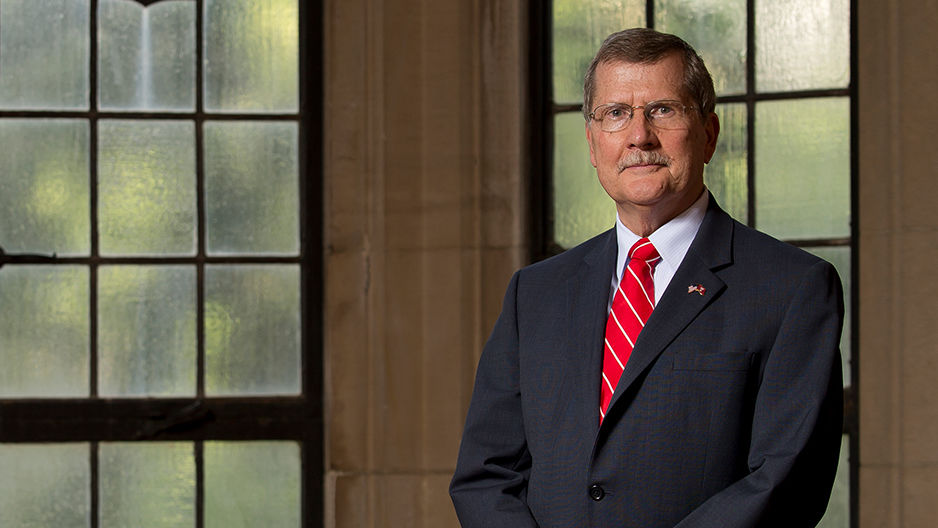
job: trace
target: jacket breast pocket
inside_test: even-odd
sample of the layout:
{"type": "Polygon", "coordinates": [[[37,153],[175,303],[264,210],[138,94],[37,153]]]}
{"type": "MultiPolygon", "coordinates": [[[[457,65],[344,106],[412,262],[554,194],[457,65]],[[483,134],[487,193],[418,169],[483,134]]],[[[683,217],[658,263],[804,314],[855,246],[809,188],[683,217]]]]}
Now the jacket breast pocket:
{"type": "Polygon", "coordinates": [[[679,466],[686,467],[688,482],[698,482],[702,489],[709,489],[705,483],[710,479],[727,482],[737,479],[742,473],[738,470],[745,467],[745,455],[740,459],[740,453],[745,454],[751,431],[753,408],[758,380],[756,359],[759,353],[749,350],[732,352],[698,353],[684,353],[673,355],[673,369],[670,376],[668,396],[658,410],[660,416],[668,416],[669,435],[675,436],[675,444],[681,446],[679,466]]]}

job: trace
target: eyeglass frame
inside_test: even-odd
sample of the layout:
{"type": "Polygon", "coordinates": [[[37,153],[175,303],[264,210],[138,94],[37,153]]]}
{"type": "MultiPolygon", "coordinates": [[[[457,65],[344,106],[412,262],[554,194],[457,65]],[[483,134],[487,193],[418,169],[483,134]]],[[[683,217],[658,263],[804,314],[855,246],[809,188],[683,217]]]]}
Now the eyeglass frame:
{"type": "MultiPolygon", "coordinates": [[[[649,107],[662,103],[672,103],[682,108],[682,111],[686,116],[690,111],[698,109],[693,105],[687,105],[679,101],[670,99],[664,99],[647,102],[643,105],[639,105],[633,106],[626,103],[613,102],[605,103],[595,106],[587,116],[590,122],[594,121],[599,122],[602,130],[608,132],[617,132],[626,129],[634,118],[634,110],[639,109],[643,110],[642,114],[650,125],[656,128],[661,128],[660,123],[656,123],[655,119],[649,116],[649,107]],[[623,124],[621,128],[610,130],[601,127],[605,118],[597,120],[595,115],[598,109],[607,106],[619,106],[629,111],[629,117],[623,124]]],[[[668,130],[678,130],[682,127],[668,130]]]]}

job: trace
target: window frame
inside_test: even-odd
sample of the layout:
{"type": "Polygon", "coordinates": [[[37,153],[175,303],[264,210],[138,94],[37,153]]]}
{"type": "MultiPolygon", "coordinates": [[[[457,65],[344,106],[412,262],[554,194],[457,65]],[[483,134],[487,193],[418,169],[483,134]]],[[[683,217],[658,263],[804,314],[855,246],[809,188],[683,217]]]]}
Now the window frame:
{"type": "MultiPolygon", "coordinates": [[[[755,85],[755,23],[755,0],[746,0],[746,93],[717,97],[717,103],[743,103],[747,109],[747,172],[748,204],[746,225],[755,226],[755,107],[757,102],[824,97],[845,97],[849,98],[850,162],[850,233],[848,237],[807,239],[784,239],[797,247],[850,247],[850,303],[845,308],[851,316],[850,337],[850,385],[844,388],[844,434],[849,436],[849,511],[851,528],[859,528],[859,422],[858,405],[859,383],[859,333],[857,321],[859,294],[858,282],[859,228],[858,191],[859,155],[857,76],[858,39],[857,34],[857,0],[849,0],[849,80],[846,88],[784,92],[757,92],[755,85]]],[[[563,252],[564,248],[554,241],[553,223],[554,118],[558,113],[581,112],[581,105],[558,104],[553,101],[553,31],[552,2],[532,2],[529,7],[528,92],[527,118],[529,122],[527,141],[529,165],[529,199],[528,204],[529,262],[535,262],[563,252]]],[[[654,28],[655,0],[645,0],[646,27],[654,28]]]]}
{"type": "MultiPolygon", "coordinates": [[[[106,112],[97,110],[97,40],[98,0],[89,0],[89,108],[81,111],[0,111],[0,118],[64,118],[85,120],[89,124],[90,254],[85,257],[4,253],[0,247],[0,267],[23,265],[80,265],[89,269],[89,397],[77,398],[0,398],[0,443],[88,443],[90,466],[90,528],[99,526],[98,444],[105,442],[193,442],[195,463],[195,528],[204,527],[203,443],[207,441],[283,440],[300,444],[300,515],[302,527],[315,528],[323,526],[324,423],[323,418],[323,193],[322,189],[323,167],[323,0],[297,0],[299,29],[298,58],[299,105],[296,113],[278,115],[262,114],[208,113],[203,108],[203,24],[204,0],[189,0],[196,4],[196,106],[194,112],[106,112]],[[195,257],[100,257],[97,233],[97,123],[104,119],[190,120],[195,124],[198,247],[195,257]],[[101,398],[97,392],[97,269],[110,264],[183,264],[197,267],[197,385],[194,397],[157,398],[153,397],[101,398]],[[288,121],[298,123],[298,175],[300,247],[298,256],[207,256],[205,248],[204,170],[202,136],[204,122],[225,120],[288,121]],[[204,389],[204,268],[213,264],[257,264],[280,263],[300,266],[301,392],[295,396],[206,397],[204,389]]],[[[147,7],[163,0],[133,0],[147,7]]]]}

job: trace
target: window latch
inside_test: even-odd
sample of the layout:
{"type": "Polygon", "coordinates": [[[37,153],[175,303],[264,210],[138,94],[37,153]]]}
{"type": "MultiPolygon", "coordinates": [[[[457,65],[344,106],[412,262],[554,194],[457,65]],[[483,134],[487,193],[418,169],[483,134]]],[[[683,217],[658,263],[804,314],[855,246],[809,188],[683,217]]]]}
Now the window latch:
{"type": "Polygon", "coordinates": [[[30,253],[7,253],[0,245],[0,269],[5,264],[11,263],[18,264],[41,263],[46,263],[55,262],[58,258],[56,254],[49,255],[30,253]]]}
{"type": "Polygon", "coordinates": [[[167,414],[158,414],[150,417],[149,422],[143,425],[136,435],[138,439],[145,439],[154,438],[164,433],[185,431],[194,429],[205,423],[212,421],[214,414],[206,407],[202,401],[196,401],[186,406],[167,414]]]}

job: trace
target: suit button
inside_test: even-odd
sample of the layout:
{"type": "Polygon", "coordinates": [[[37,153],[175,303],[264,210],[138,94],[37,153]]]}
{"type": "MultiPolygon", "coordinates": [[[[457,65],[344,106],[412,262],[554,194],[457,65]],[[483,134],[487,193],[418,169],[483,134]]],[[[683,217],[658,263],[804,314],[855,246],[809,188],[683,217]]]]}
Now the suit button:
{"type": "Polygon", "coordinates": [[[599,501],[603,499],[605,495],[605,490],[600,486],[594,483],[589,489],[589,494],[591,498],[595,501],[599,501]]]}

